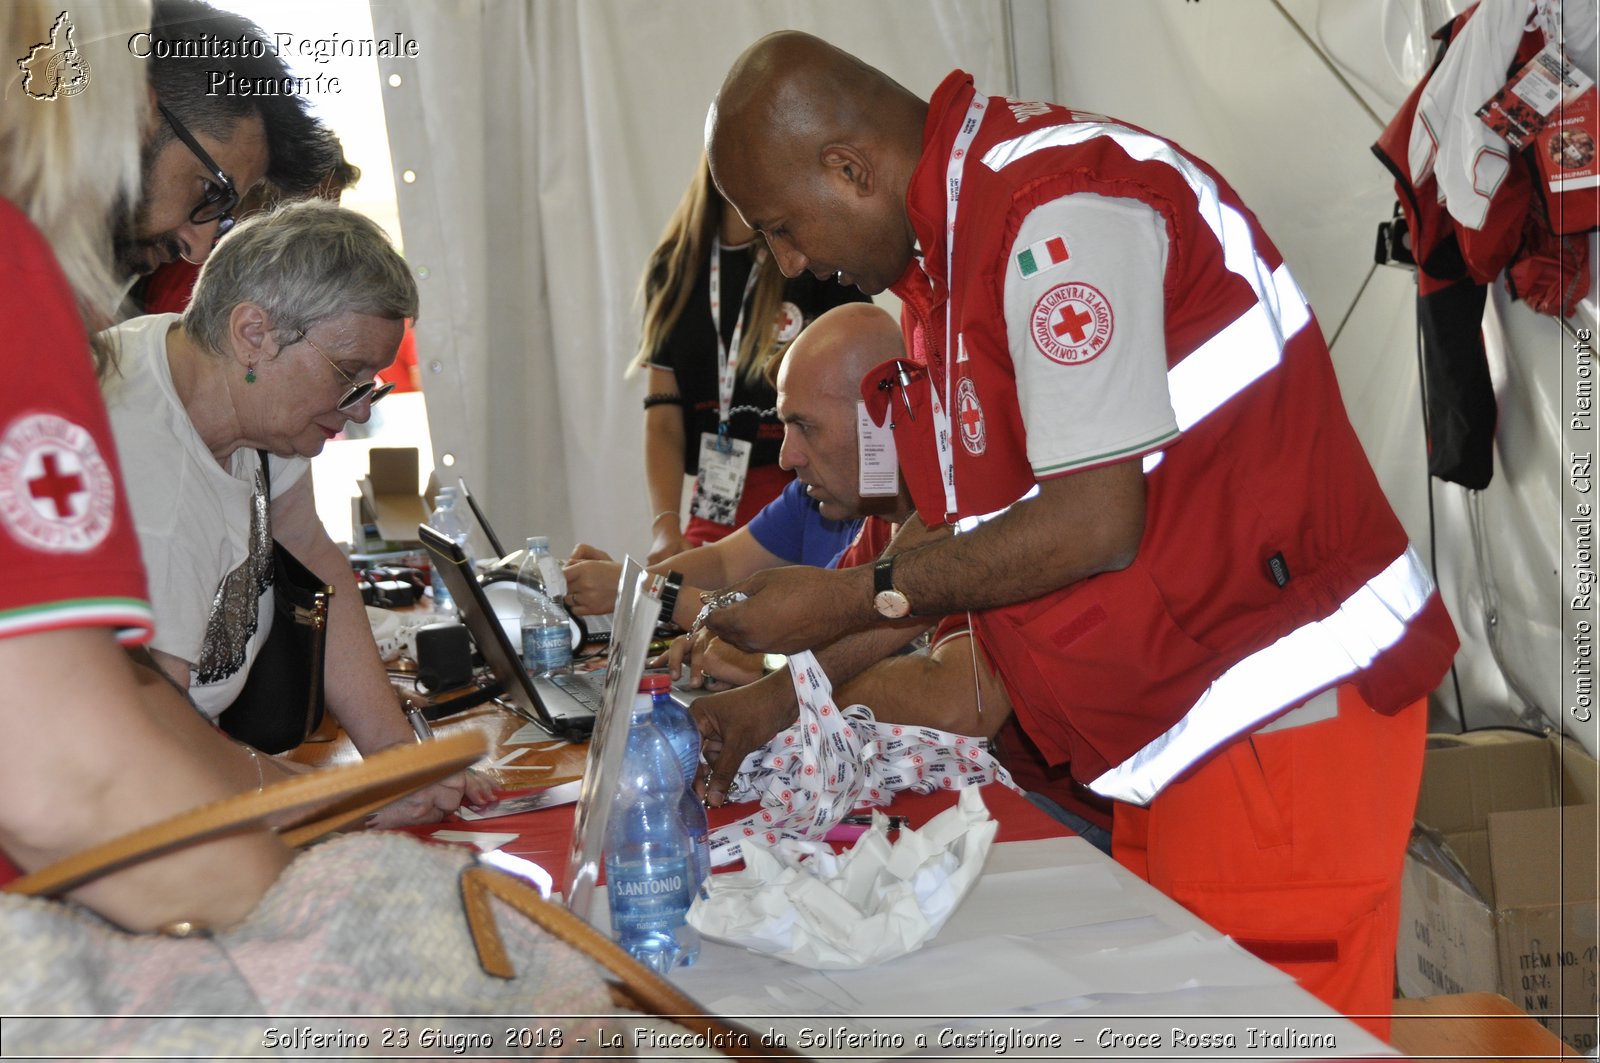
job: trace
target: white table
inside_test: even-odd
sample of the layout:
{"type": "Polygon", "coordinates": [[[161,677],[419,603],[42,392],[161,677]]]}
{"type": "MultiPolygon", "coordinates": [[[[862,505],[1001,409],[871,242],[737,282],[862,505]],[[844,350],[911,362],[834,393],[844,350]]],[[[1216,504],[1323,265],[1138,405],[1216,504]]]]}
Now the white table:
{"type": "Polygon", "coordinates": [[[862,1060],[901,1058],[1314,1059],[1399,1054],[1301,989],[1287,976],[1255,958],[1081,839],[1057,838],[995,844],[980,882],[935,940],[917,953],[862,971],[818,972],[708,941],[696,966],[673,972],[673,981],[711,1009],[813,1057],[862,1060]]]}

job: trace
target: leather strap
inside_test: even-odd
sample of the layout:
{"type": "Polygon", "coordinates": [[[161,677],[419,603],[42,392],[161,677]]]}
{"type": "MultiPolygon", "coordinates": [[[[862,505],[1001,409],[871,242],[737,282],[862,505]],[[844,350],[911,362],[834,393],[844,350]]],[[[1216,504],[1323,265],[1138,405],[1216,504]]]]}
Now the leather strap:
{"type": "Polygon", "coordinates": [[[460,881],[468,926],[484,970],[494,977],[511,978],[516,974],[500,938],[489,897],[498,898],[555,937],[583,952],[611,975],[613,1000],[620,1006],[668,1020],[704,1038],[709,1047],[735,1058],[770,1057],[796,1058],[798,1054],[782,1046],[763,1043],[761,1036],[728,1020],[713,1015],[663,977],[645,967],[615,943],[564,907],[547,901],[526,884],[502,872],[479,865],[464,869],[460,881]]]}
{"type": "Polygon", "coordinates": [[[408,792],[469,767],[487,753],[487,738],[476,730],[428,742],[386,749],[351,765],[309,772],[271,785],[261,790],[235,795],[174,816],[100,844],[9,883],[4,891],[35,896],[54,896],[121,868],[180,848],[226,835],[271,827],[267,820],[296,812],[307,812],[307,821],[279,830],[283,842],[296,848],[360,819],[408,792]]]}

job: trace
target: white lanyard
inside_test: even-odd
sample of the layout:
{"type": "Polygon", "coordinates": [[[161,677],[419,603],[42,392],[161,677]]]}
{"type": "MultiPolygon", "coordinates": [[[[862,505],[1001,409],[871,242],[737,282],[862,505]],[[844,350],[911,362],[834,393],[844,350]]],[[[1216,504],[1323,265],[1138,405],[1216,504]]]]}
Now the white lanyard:
{"type": "MultiPolygon", "coordinates": [[[[737,358],[729,356],[729,345],[723,342],[720,315],[720,237],[714,237],[709,268],[710,309],[718,355],[719,435],[725,435],[728,429],[737,372],[737,358]]],[[[735,353],[739,350],[745,310],[765,257],[765,249],[757,248],[739,305],[739,311],[731,336],[731,348],[735,353]]]]}
{"type": "Polygon", "coordinates": [[[946,521],[953,519],[958,512],[954,470],[952,428],[950,416],[952,383],[960,341],[952,330],[952,275],[957,211],[965,163],[987,108],[987,98],[975,91],[971,104],[955,139],[947,165],[947,256],[945,264],[946,288],[946,325],[942,388],[943,395],[930,377],[930,401],[935,430],[935,441],[946,504],[946,521]]]}

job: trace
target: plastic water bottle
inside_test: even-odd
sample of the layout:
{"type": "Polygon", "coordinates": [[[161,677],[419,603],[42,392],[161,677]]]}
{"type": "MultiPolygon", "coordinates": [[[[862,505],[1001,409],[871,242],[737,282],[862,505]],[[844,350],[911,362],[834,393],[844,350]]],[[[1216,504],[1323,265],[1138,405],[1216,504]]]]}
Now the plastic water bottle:
{"type": "Polygon", "coordinates": [[[700,766],[701,736],[692,716],[671,697],[672,681],[666,673],[649,673],[644,676],[640,687],[652,696],[652,720],[672,747],[680,764],[684,791],[680,804],[680,817],[691,841],[693,886],[697,893],[711,872],[708,837],[709,827],[705,806],[694,792],[695,778],[700,766]]]}
{"type": "Polygon", "coordinates": [[[523,566],[519,571],[519,581],[525,573],[537,572],[537,584],[551,600],[559,603],[567,594],[567,586],[561,564],[551,553],[547,536],[528,537],[523,566]],[[528,565],[530,560],[535,563],[530,572],[528,565]]]}
{"type": "Polygon", "coordinates": [[[518,574],[518,593],[522,608],[521,621],[522,648],[524,667],[533,674],[561,673],[570,670],[572,659],[571,632],[566,613],[549,592],[550,588],[541,570],[540,549],[536,544],[542,544],[543,557],[549,558],[548,541],[542,537],[528,538],[527,547],[518,574]]]}
{"type": "MultiPolygon", "coordinates": [[[[458,493],[456,487],[444,486],[438,490],[436,507],[427,521],[433,529],[466,549],[470,532],[457,509],[458,493]]],[[[454,612],[454,603],[438,564],[434,564],[432,574],[432,588],[434,609],[439,611],[454,612]]]]}
{"type": "Polygon", "coordinates": [[[613,936],[622,948],[655,972],[665,974],[675,966],[692,964],[699,956],[700,936],[685,918],[694,896],[691,844],[678,812],[683,790],[678,760],[670,744],[652,721],[652,698],[642,691],[633,704],[622,775],[607,828],[604,860],[613,936]]]}

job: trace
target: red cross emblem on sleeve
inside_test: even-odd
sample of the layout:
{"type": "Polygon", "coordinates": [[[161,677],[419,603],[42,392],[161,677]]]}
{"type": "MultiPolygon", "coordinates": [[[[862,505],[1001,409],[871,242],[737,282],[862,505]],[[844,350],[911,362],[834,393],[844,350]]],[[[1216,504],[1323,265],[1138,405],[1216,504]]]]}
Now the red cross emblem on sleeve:
{"type": "Polygon", "coordinates": [[[116,484],[93,436],[83,427],[54,414],[34,414],[14,420],[0,436],[0,526],[22,544],[47,553],[76,553],[93,549],[105,539],[113,522],[116,484]]]}
{"type": "Polygon", "coordinates": [[[956,396],[957,417],[962,444],[969,454],[980,457],[986,450],[986,430],[982,408],[978,398],[975,385],[970,377],[962,377],[957,385],[956,396]]]}
{"type": "Polygon", "coordinates": [[[1107,348],[1114,331],[1114,316],[1109,299],[1094,286],[1079,282],[1059,284],[1045,292],[1036,303],[1031,315],[1030,334],[1037,349],[1048,359],[1064,365],[1079,365],[1093,360],[1107,348]]]}

